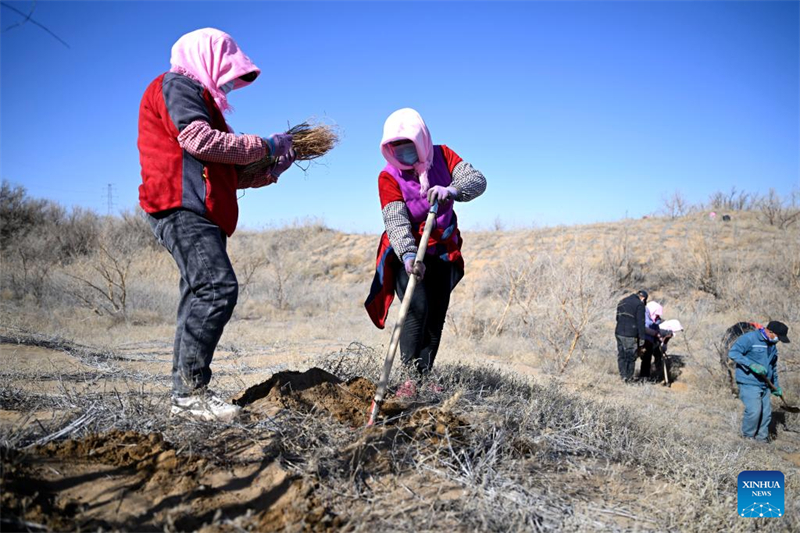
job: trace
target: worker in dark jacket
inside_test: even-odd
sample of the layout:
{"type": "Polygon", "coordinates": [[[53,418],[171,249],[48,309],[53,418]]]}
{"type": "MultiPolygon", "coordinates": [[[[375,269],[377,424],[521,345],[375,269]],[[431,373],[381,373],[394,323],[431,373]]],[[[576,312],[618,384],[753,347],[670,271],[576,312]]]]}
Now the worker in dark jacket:
{"type": "Polygon", "coordinates": [[[784,395],[779,383],[777,369],[777,342],[788,343],[788,327],[779,321],[770,321],[766,327],[751,331],[739,337],[729,352],[729,356],[736,364],[735,375],[740,397],[744,405],[744,411],[741,429],[742,436],[764,442],[768,442],[768,434],[771,415],[770,392],[779,397],[784,395]]]}
{"type": "MultiPolygon", "coordinates": [[[[616,328],[615,333],[618,350],[618,365],[620,376],[625,382],[629,382],[634,378],[635,363],[639,349],[643,343],[648,330],[645,325],[645,306],[647,302],[648,294],[645,290],[641,290],[624,298],[618,303],[616,317],[616,328]]],[[[656,334],[651,329],[650,335],[656,334]]]]}

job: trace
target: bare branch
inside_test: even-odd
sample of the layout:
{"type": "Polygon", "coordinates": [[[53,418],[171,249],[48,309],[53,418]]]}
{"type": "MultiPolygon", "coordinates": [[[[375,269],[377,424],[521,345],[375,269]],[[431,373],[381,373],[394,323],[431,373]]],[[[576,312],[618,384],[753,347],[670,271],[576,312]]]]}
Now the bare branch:
{"type": "MultiPolygon", "coordinates": [[[[48,28],[37,21],[31,18],[31,15],[34,9],[32,9],[30,14],[26,14],[22,12],[10,5],[4,2],[0,2],[0,5],[9,9],[21,15],[26,18],[20,23],[20,25],[25,23],[29,21],[35,25],[39,27],[48,33],[62,44],[69,49],[71,46],[48,28]]],[[[7,28],[5,31],[12,28],[7,28]]]]}

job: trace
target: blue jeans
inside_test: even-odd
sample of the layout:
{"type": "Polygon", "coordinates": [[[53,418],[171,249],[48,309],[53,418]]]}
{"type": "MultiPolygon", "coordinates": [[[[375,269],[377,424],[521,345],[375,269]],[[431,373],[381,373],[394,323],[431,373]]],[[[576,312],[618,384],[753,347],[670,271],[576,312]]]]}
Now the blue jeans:
{"type": "Polygon", "coordinates": [[[754,438],[759,441],[766,442],[768,441],[769,426],[771,421],[771,414],[770,391],[765,387],[753,385],[738,384],[739,388],[739,395],[744,405],[744,411],[741,430],[742,436],[748,438],[754,438]]]}
{"type": "Polygon", "coordinates": [[[180,295],[177,316],[177,325],[173,351],[173,394],[177,396],[187,395],[208,385],[212,373],[210,367],[215,349],[237,302],[238,294],[238,283],[226,250],[226,236],[218,226],[202,216],[191,211],[179,210],[161,213],[149,217],[150,224],[157,239],[170,253],[175,261],[181,276],[179,285],[180,295]]]}

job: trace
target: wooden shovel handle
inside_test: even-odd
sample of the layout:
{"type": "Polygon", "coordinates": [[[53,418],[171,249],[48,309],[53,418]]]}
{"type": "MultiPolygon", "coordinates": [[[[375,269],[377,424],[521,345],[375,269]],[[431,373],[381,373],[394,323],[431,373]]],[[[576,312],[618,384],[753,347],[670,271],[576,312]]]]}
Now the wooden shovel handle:
{"type": "MultiPolygon", "coordinates": [[[[397,321],[394,326],[381,377],[370,410],[367,426],[371,426],[375,423],[387,390],[392,366],[401,333],[417,282],[417,275],[411,274],[398,315],[397,321]]],[[[415,260],[415,265],[423,261],[438,210],[438,203],[434,202],[431,206],[427,217],[415,260]]]]}

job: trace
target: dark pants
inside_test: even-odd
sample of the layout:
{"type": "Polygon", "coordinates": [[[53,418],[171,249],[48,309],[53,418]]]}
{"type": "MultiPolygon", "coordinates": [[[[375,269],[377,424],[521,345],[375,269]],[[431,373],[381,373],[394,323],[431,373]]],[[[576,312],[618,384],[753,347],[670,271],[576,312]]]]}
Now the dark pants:
{"type": "Polygon", "coordinates": [[[635,337],[625,337],[616,335],[618,351],[618,367],[621,378],[626,381],[633,380],[638,347],[638,339],[635,337]]]}
{"type": "Polygon", "coordinates": [[[645,350],[642,356],[642,360],[640,370],[640,377],[648,379],[651,378],[656,379],[660,376],[663,376],[663,356],[661,348],[661,343],[657,342],[653,342],[645,340],[644,345],[645,350]],[[651,370],[651,360],[654,366],[651,370]]]}
{"type": "Polygon", "coordinates": [[[185,210],[177,210],[172,212],[149,217],[152,229],[159,242],[170,252],[179,270],[181,277],[179,287],[180,293],[173,356],[173,395],[186,395],[209,384],[212,373],[210,367],[215,349],[236,304],[238,295],[238,283],[226,250],[226,236],[216,224],[193,212],[185,210]]]}
{"type": "MultiPolygon", "coordinates": [[[[424,261],[426,270],[422,283],[417,285],[405,321],[399,343],[402,360],[405,365],[414,364],[419,373],[425,373],[431,370],[438,350],[453,285],[454,270],[452,264],[433,257],[426,257],[424,261]]],[[[396,293],[402,302],[404,298],[409,276],[401,265],[397,273],[395,285],[396,293]]]]}

